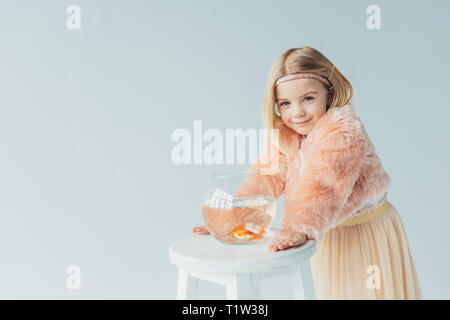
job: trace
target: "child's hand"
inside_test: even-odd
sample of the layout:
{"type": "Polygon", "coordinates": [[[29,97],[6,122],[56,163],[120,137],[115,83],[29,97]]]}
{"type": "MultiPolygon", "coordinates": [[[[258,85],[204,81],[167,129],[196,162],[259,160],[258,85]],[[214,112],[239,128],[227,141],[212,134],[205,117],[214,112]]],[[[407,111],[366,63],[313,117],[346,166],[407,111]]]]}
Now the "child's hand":
{"type": "Polygon", "coordinates": [[[207,230],[206,226],[202,225],[203,226],[195,227],[191,230],[193,231],[191,232],[198,232],[209,233],[208,228],[207,230]]]}
{"type": "Polygon", "coordinates": [[[306,242],[307,238],[305,233],[289,230],[278,230],[275,235],[273,241],[269,247],[269,251],[275,252],[281,250],[291,247],[299,246],[306,242]]]}

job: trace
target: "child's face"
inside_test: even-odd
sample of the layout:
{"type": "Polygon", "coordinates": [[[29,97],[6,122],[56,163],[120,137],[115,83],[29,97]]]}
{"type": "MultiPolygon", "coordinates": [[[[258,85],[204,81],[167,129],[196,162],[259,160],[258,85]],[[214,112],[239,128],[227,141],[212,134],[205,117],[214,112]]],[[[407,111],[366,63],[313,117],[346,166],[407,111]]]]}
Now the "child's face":
{"type": "Polygon", "coordinates": [[[276,87],[275,93],[276,97],[276,101],[283,123],[290,128],[303,135],[307,135],[312,129],[321,116],[326,113],[326,108],[328,100],[328,91],[320,81],[313,79],[296,79],[282,83],[276,87]],[[308,121],[305,124],[299,124],[304,121],[308,121]]]}

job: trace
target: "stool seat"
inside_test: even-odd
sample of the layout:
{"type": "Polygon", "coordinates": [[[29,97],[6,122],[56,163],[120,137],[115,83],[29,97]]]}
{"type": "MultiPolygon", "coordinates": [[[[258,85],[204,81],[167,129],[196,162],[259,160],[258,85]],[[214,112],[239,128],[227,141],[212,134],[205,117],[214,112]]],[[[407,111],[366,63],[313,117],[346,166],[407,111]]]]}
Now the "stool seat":
{"type": "Polygon", "coordinates": [[[274,252],[268,250],[277,229],[273,229],[267,233],[263,239],[247,244],[224,244],[210,234],[202,233],[195,233],[174,242],[169,249],[169,258],[172,263],[179,268],[178,290],[177,299],[196,298],[199,279],[222,284],[227,287],[227,295],[228,299],[251,298],[258,298],[260,294],[260,282],[265,279],[280,275],[293,273],[294,279],[293,288],[294,298],[302,299],[306,298],[315,299],[309,260],[316,250],[316,244],[311,239],[300,246],[274,252]],[[240,295],[241,290],[249,292],[240,295]]]}

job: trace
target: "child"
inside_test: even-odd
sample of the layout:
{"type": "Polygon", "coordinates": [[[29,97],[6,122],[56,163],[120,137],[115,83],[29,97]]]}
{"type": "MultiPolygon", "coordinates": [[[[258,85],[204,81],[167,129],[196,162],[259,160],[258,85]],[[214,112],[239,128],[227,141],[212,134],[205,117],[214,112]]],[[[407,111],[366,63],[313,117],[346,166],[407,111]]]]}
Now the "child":
{"type": "MultiPolygon", "coordinates": [[[[391,179],[383,168],[372,144],[360,119],[355,113],[352,105],[353,89],[350,83],[329,60],[318,51],[309,47],[288,49],[275,62],[270,70],[263,105],[264,119],[267,129],[278,129],[280,138],[277,144],[277,152],[268,157],[278,157],[279,163],[278,171],[272,176],[267,176],[277,198],[284,192],[284,208],[281,230],[277,231],[269,250],[276,251],[303,244],[307,240],[314,240],[317,244],[317,252],[310,259],[317,299],[421,299],[421,290],[405,232],[399,214],[391,203],[386,199],[391,179]]],[[[246,180],[242,185],[242,190],[256,187],[246,180]]],[[[193,232],[207,232],[205,226],[193,228],[193,232]]],[[[259,161],[251,167],[255,170],[262,168],[259,161]]]]}

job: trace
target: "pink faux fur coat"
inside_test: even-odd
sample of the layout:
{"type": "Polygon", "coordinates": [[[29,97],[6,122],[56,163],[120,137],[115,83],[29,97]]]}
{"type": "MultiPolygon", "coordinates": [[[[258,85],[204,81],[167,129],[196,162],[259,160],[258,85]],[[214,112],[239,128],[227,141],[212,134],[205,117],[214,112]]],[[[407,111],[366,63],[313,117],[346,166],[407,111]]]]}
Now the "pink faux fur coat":
{"type": "MultiPolygon", "coordinates": [[[[390,185],[390,178],[383,168],[372,144],[360,119],[355,113],[352,105],[348,104],[341,107],[331,109],[320,118],[306,138],[288,128],[288,136],[283,137],[289,144],[289,154],[285,155],[278,151],[278,166],[275,174],[262,176],[269,182],[276,199],[284,192],[284,210],[282,218],[282,229],[297,230],[305,233],[311,239],[318,241],[328,231],[355,214],[370,198],[374,198],[387,191],[390,185]]],[[[248,179],[241,184],[240,191],[256,188],[253,179],[248,179]]],[[[259,161],[249,170],[258,170],[262,167],[259,161]]]]}

